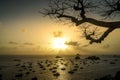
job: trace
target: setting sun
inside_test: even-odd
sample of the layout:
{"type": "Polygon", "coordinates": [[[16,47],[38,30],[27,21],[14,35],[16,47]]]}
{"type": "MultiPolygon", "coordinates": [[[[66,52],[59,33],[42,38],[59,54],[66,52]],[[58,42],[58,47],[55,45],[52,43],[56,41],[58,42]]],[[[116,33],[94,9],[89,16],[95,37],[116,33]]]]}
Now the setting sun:
{"type": "Polygon", "coordinates": [[[55,38],[53,41],[53,47],[57,49],[66,49],[68,46],[64,43],[67,41],[63,38],[55,38]]]}

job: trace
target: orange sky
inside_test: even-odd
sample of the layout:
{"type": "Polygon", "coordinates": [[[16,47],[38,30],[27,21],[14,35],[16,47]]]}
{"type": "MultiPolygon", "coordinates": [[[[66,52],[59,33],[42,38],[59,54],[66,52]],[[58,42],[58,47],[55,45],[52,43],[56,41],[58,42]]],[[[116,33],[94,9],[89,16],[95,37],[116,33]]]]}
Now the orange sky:
{"type": "Polygon", "coordinates": [[[53,45],[53,41],[52,41],[54,37],[53,32],[61,31],[63,35],[61,36],[67,38],[67,42],[73,41],[74,42],[78,42],[79,44],[79,46],[75,46],[69,45],[69,46],[65,51],[64,49],[64,54],[74,54],[78,53],[83,54],[106,54],[115,53],[119,53],[119,47],[120,47],[118,43],[119,43],[120,39],[118,36],[114,36],[118,34],[119,34],[119,30],[113,31],[105,40],[102,44],[94,44],[90,45],[89,46],[88,41],[87,42],[84,38],[80,38],[82,37],[81,34],[82,33],[79,29],[79,28],[71,24],[58,23],[57,24],[55,20],[52,20],[48,18],[37,18],[35,17],[31,19],[14,19],[8,23],[4,25],[4,23],[1,23],[0,26],[0,54],[44,54],[57,54],[58,52],[58,51],[52,48],[51,45],[52,43],[53,45]]]}
{"type": "Polygon", "coordinates": [[[58,54],[58,50],[55,49],[50,45],[54,43],[53,40],[55,38],[53,33],[56,32],[61,31],[62,33],[62,37],[63,37],[67,38],[67,42],[77,42],[75,43],[79,45],[68,45],[68,48],[61,52],[60,54],[74,54],[78,53],[83,54],[120,54],[120,49],[119,51],[120,45],[120,37],[117,35],[120,34],[119,30],[116,30],[111,33],[101,44],[95,44],[97,43],[90,45],[87,43],[90,42],[86,40],[82,37],[82,33],[79,28],[80,27],[76,27],[74,24],[66,22],[62,22],[62,23],[50,18],[46,17],[44,17],[38,13],[39,9],[45,7],[44,4],[47,4],[46,0],[38,4],[30,6],[32,5],[30,4],[36,4],[34,3],[22,4],[24,5],[20,8],[20,12],[19,9],[17,7],[19,7],[19,5],[12,5],[12,7],[9,6],[11,5],[9,2],[8,6],[6,2],[5,2],[0,6],[4,8],[0,11],[4,13],[0,15],[0,54],[21,54],[19,55],[24,54],[28,55],[35,54],[39,55],[52,54],[58,54]],[[16,7],[17,8],[12,8],[16,6],[16,7]],[[10,13],[9,10],[12,10],[10,13]],[[17,12],[14,12],[15,11],[17,12]]]}

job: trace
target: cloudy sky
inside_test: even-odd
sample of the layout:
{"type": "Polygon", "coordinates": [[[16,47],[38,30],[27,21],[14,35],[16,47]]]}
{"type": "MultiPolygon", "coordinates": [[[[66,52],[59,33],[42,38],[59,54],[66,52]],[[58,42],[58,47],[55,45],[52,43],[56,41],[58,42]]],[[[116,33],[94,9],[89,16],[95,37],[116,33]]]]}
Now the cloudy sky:
{"type": "Polygon", "coordinates": [[[57,21],[48,17],[45,17],[39,13],[38,13],[42,8],[46,8],[48,5],[48,1],[50,0],[0,0],[0,54],[16,54],[14,55],[21,54],[28,54],[26,55],[33,54],[56,54],[57,52],[57,50],[56,50],[51,46],[56,36],[61,36],[67,39],[65,44],[68,45],[68,48],[62,52],[65,54],[73,54],[77,53],[84,54],[120,54],[120,49],[119,51],[120,45],[120,36],[117,35],[120,34],[120,31],[118,30],[113,31],[105,40],[105,41],[100,44],[95,44],[89,45],[87,41],[83,38],[81,38],[81,33],[79,30],[79,28],[71,24],[63,23],[57,21]]]}

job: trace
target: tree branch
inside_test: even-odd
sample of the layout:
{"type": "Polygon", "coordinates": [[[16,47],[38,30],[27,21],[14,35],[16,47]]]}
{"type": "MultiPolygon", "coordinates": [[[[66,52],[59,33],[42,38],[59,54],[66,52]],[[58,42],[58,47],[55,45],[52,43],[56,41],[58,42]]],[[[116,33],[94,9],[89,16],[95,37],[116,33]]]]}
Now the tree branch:
{"type": "Polygon", "coordinates": [[[91,33],[92,34],[87,34],[87,32],[88,31],[84,30],[85,38],[88,40],[90,40],[90,44],[95,43],[93,42],[98,43],[102,43],[100,42],[104,41],[104,39],[116,28],[108,28],[103,34],[102,36],[97,39],[96,39],[91,36],[95,35],[95,32],[91,33]]]}
{"type": "MultiPolygon", "coordinates": [[[[100,43],[115,29],[120,28],[120,21],[111,21],[113,22],[101,21],[93,18],[89,18],[87,15],[86,17],[87,13],[87,9],[93,8],[95,7],[99,7],[97,6],[93,6],[95,5],[91,3],[90,0],[66,0],[62,2],[62,0],[52,0],[53,2],[54,3],[49,5],[50,9],[43,9],[45,10],[44,14],[42,11],[42,14],[50,16],[55,16],[53,17],[58,18],[68,19],[70,20],[78,26],[82,24],[87,22],[88,23],[101,27],[108,28],[99,38],[95,38],[92,36],[95,36],[95,32],[94,32],[91,34],[87,34],[86,30],[84,31],[85,37],[88,41],[89,39],[91,44],[95,42],[96,43],[100,43]],[[76,14],[73,14],[75,10],[76,14]],[[77,17],[75,16],[77,13],[77,17]]],[[[116,10],[117,12],[119,11],[120,13],[120,1],[118,0],[117,1],[117,2],[113,0],[114,2],[114,3],[108,0],[103,0],[105,1],[104,4],[106,4],[102,6],[105,6],[101,8],[105,8],[106,10],[105,13],[107,14],[103,17],[108,16],[114,15],[112,14],[114,13],[115,15],[116,10]],[[108,7],[106,8],[105,5],[106,5],[108,7]]]]}
{"type": "Polygon", "coordinates": [[[63,14],[57,12],[53,13],[55,12],[51,13],[53,12],[46,14],[48,15],[56,15],[57,18],[63,18],[70,19],[72,22],[77,23],[78,23],[79,20],[76,18],[72,16],[63,14]]]}
{"type": "Polygon", "coordinates": [[[120,21],[111,22],[107,22],[101,21],[91,18],[84,18],[86,19],[79,20],[77,24],[76,22],[76,26],[80,25],[81,24],[86,22],[99,26],[107,28],[112,28],[112,27],[116,28],[120,28],[120,21]]]}

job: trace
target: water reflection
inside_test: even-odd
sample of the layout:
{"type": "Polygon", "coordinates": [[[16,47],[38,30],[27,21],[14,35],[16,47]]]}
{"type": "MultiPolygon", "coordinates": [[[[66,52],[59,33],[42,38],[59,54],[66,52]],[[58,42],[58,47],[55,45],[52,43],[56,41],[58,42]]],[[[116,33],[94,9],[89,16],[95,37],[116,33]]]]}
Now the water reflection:
{"type": "Polygon", "coordinates": [[[60,76],[56,79],[61,80],[65,80],[70,78],[70,74],[69,76],[68,72],[70,68],[68,60],[64,58],[58,58],[56,64],[58,65],[58,69],[57,70],[60,74],[60,76]]]}

